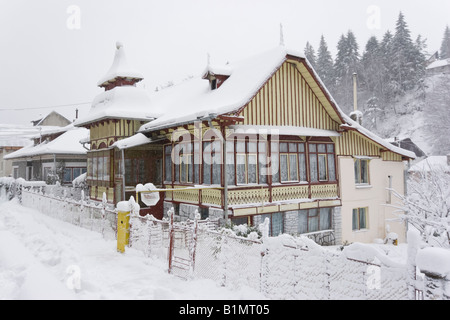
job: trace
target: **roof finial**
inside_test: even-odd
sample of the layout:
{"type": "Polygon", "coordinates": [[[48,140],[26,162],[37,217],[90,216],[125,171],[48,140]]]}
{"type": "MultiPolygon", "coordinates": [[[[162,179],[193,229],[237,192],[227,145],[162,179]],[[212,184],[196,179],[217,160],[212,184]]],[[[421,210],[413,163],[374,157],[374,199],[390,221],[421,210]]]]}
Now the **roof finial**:
{"type": "Polygon", "coordinates": [[[284,40],[283,27],[282,23],[280,23],[280,46],[284,46],[284,40]]]}
{"type": "Polygon", "coordinates": [[[119,41],[117,41],[116,44],[116,49],[119,49],[123,47],[123,43],[119,41]]]}

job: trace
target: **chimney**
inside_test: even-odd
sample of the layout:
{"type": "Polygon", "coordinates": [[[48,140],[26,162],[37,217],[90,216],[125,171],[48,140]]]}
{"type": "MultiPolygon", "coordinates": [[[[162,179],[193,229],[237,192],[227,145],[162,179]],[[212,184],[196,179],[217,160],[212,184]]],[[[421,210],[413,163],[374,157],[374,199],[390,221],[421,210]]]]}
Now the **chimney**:
{"type": "Polygon", "coordinates": [[[78,119],[78,109],[76,109],[75,112],[76,114],[75,119],[78,119]]]}
{"type": "Polygon", "coordinates": [[[357,105],[357,75],[355,72],[353,75],[353,83],[354,107],[354,112],[353,110],[350,114],[350,118],[359,124],[362,125],[362,112],[358,110],[357,105]]]}

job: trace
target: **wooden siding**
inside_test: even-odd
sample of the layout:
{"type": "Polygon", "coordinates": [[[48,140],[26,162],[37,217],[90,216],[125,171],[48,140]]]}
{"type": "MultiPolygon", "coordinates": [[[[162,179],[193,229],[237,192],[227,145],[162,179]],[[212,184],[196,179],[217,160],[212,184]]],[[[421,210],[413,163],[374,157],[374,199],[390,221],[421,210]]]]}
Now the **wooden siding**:
{"type": "Polygon", "coordinates": [[[266,83],[251,101],[241,111],[239,115],[244,116],[244,124],[257,125],[291,126],[308,127],[330,130],[339,130],[339,124],[332,119],[305,79],[295,66],[289,62],[285,62],[280,68],[266,83]]]}
{"type": "Polygon", "coordinates": [[[380,147],[372,141],[368,139],[362,135],[354,131],[348,131],[341,133],[341,137],[336,139],[336,154],[339,156],[350,156],[355,155],[380,157],[380,147]]]}

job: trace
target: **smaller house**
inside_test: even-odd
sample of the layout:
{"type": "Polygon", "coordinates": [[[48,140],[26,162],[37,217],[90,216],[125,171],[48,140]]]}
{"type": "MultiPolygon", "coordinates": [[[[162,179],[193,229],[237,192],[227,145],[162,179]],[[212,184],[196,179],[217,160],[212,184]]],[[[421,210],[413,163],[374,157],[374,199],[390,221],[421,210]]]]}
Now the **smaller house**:
{"type": "Polygon", "coordinates": [[[429,64],[426,68],[426,72],[427,76],[429,76],[441,74],[450,74],[450,59],[446,59],[442,60],[437,60],[429,64]]]}
{"type": "Polygon", "coordinates": [[[53,111],[51,112],[45,116],[39,119],[32,121],[33,126],[54,126],[63,127],[68,125],[72,122],[57,112],[53,111]]]}
{"type": "Polygon", "coordinates": [[[23,178],[27,180],[42,180],[51,183],[59,181],[63,184],[69,184],[77,177],[87,171],[87,150],[79,141],[85,139],[89,132],[83,128],[74,128],[72,124],[63,128],[45,131],[38,135],[32,136],[33,144],[16,151],[6,156],[5,160],[12,160],[13,178],[23,178]]]}
{"type": "Polygon", "coordinates": [[[450,175],[450,154],[449,154],[445,156],[430,156],[415,164],[408,170],[408,173],[413,176],[416,175],[422,175],[434,171],[438,172],[442,171],[450,175]]]}
{"type": "Polygon", "coordinates": [[[400,139],[396,137],[392,139],[388,139],[388,142],[397,147],[399,147],[406,150],[414,152],[416,155],[416,159],[426,157],[426,155],[421,148],[414,143],[410,138],[406,138],[400,139]]]}

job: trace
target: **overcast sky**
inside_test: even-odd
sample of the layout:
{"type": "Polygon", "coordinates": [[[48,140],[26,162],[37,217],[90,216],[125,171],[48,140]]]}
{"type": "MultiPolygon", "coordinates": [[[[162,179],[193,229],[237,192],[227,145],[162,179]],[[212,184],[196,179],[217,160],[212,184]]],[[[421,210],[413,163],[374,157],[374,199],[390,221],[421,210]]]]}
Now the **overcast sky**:
{"type": "Polygon", "coordinates": [[[62,0],[0,0],[0,123],[16,124],[26,124],[55,109],[73,121],[76,106],[52,108],[48,107],[78,103],[81,117],[89,111],[89,104],[102,90],[95,85],[109,68],[113,59],[116,41],[121,41],[127,53],[129,63],[145,76],[144,84],[149,91],[170,81],[179,81],[186,77],[199,75],[205,69],[208,52],[212,63],[223,63],[241,59],[262,51],[270,49],[279,44],[281,22],[283,26],[284,42],[287,47],[302,51],[309,40],[317,51],[321,34],[325,36],[330,49],[334,55],[339,36],[350,29],[355,33],[362,52],[368,38],[373,34],[380,39],[387,29],[394,31],[399,11],[403,12],[414,39],[419,33],[428,39],[428,51],[435,51],[439,49],[445,26],[450,23],[450,0],[419,1],[415,0],[316,0],[312,1],[284,0],[82,0],[66,1],[62,0]]]}

